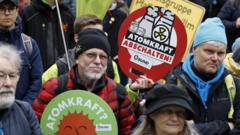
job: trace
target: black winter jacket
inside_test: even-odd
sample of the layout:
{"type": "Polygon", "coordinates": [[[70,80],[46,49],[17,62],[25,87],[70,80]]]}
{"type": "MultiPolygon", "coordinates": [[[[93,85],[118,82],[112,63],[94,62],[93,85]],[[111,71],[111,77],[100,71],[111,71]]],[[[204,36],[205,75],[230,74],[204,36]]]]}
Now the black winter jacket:
{"type": "MultiPolygon", "coordinates": [[[[42,2],[42,0],[32,0],[31,4],[24,9],[21,15],[21,16],[23,20],[23,32],[35,39],[38,43],[42,58],[43,62],[44,70],[48,69],[51,65],[55,63],[56,59],[61,55],[64,54],[64,47],[60,29],[59,21],[57,13],[57,9],[51,9],[50,6],[42,2]]],[[[74,43],[73,28],[74,18],[69,9],[63,5],[60,5],[61,18],[63,23],[63,28],[66,41],[66,44],[68,48],[72,48],[74,43]]]]}
{"type": "Polygon", "coordinates": [[[110,43],[111,47],[111,55],[113,58],[117,56],[118,54],[118,38],[120,27],[124,20],[127,16],[127,12],[126,14],[121,8],[121,6],[125,6],[121,4],[122,5],[117,5],[119,6],[115,9],[110,11],[109,9],[105,16],[103,22],[103,28],[106,33],[107,31],[108,37],[108,39],[110,43]]]}
{"type": "Polygon", "coordinates": [[[210,88],[210,89],[206,105],[208,109],[206,110],[203,105],[200,97],[196,89],[195,85],[188,76],[182,69],[182,65],[179,65],[167,75],[167,83],[172,83],[177,84],[177,80],[181,81],[180,82],[180,85],[184,87],[193,101],[193,110],[195,111],[194,122],[195,122],[197,127],[203,135],[240,135],[240,79],[238,78],[234,78],[234,80],[236,87],[236,94],[234,102],[234,114],[232,122],[234,122],[235,127],[236,128],[231,131],[228,125],[228,113],[230,109],[230,101],[228,92],[224,79],[229,73],[227,70],[225,70],[220,80],[210,88]]]}
{"type": "Polygon", "coordinates": [[[236,38],[240,37],[240,28],[237,28],[236,25],[236,21],[239,16],[240,18],[240,4],[239,0],[234,0],[239,2],[234,3],[233,0],[228,0],[224,5],[222,9],[219,11],[218,16],[222,20],[224,25],[226,29],[227,36],[228,42],[228,52],[231,52],[231,47],[236,38]]]}

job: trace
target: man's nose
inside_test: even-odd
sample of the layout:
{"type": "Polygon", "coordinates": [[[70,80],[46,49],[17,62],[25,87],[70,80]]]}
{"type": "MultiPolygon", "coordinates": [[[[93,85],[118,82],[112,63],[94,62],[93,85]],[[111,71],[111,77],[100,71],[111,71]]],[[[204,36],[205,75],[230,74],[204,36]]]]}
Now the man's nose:
{"type": "Polygon", "coordinates": [[[8,15],[11,13],[10,9],[6,8],[5,10],[4,8],[4,13],[8,15]]]}
{"type": "Polygon", "coordinates": [[[97,55],[94,61],[94,62],[99,63],[101,63],[101,60],[99,55],[97,55]]]}
{"type": "Polygon", "coordinates": [[[211,58],[213,59],[211,60],[218,60],[219,58],[218,54],[216,53],[214,53],[211,58]]]}

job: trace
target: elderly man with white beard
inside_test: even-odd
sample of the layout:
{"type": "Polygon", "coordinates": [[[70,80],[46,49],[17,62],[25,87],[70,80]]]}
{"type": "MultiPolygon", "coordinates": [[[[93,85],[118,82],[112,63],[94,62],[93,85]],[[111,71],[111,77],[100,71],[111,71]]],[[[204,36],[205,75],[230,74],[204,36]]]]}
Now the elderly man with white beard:
{"type": "Polygon", "coordinates": [[[0,97],[0,135],[33,135],[31,134],[38,135],[42,135],[41,129],[40,129],[38,121],[31,107],[27,102],[21,101],[15,99],[16,86],[19,79],[19,75],[21,64],[21,60],[20,53],[11,45],[3,43],[0,42],[0,97]]]}
{"type": "MultiPolygon", "coordinates": [[[[131,102],[127,92],[124,87],[120,84],[118,84],[106,75],[107,64],[110,56],[111,49],[110,44],[107,37],[103,31],[98,29],[93,28],[89,28],[81,31],[78,35],[79,39],[75,51],[75,65],[67,73],[62,75],[57,78],[53,78],[44,83],[37,97],[33,102],[32,106],[38,118],[40,119],[47,105],[53,98],[62,93],[66,91],[75,89],[84,90],[91,92],[97,95],[107,103],[115,114],[118,125],[118,135],[130,135],[130,129],[135,120],[135,116],[131,107],[131,102]]],[[[78,92],[81,93],[81,91],[78,92]]]]}

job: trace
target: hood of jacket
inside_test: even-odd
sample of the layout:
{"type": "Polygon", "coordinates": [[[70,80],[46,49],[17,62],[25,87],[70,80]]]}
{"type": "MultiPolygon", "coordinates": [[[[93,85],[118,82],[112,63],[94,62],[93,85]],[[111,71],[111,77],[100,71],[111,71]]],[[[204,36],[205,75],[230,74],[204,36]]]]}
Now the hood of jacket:
{"type": "Polygon", "coordinates": [[[210,80],[206,81],[203,80],[196,75],[192,69],[191,64],[192,66],[193,61],[193,57],[194,57],[192,53],[190,53],[186,60],[183,63],[182,68],[189,77],[194,83],[201,98],[205,109],[207,109],[207,105],[206,104],[208,96],[210,89],[213,85],[214,84],[221,78],[224,71],[224,65],[222,64],[216,73],[215,77],[210,80]]]}
{"type": "Polygon", "coordinates": [[[232,58],[232,55],[234,54],[230,53],[228,54],[227,54],[224,60],[224,64],[226,68],[234,74],[236,75],[240,75],[240,64],[235,62],[232,58]]]}

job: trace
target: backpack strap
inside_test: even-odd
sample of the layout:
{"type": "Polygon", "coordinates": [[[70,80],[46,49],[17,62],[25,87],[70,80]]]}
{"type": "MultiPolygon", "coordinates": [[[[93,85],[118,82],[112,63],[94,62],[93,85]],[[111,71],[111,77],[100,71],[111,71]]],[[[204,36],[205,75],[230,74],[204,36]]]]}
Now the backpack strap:
{"type": "Polygon", "coordinates": [[[112,79],[114,79],[114,72],[113,68],[112,59],[113,58],[109,57],[107,65],[107,69],[106,72],[109,78],[110,77],[112,79]]]}
{"type": "Polygon", "coordinates": [[[31,68],[31,63],[30,65],[31,58],[30,60],[32,53],[33,48],[32,45],[31,38],[25,34],[23,33],[21,33],[21,35],[23,43],[24,48],[28,56],[29,60],[29,64],[28,65],[30,70],[31,68]]]}
{"type": "Polygon", "coordinates": [[[21,33],[22,40],[24,45],[24,48],[28,54],[29,57],[31,57],[33,48],[32,45],[31,38],[25,34],[23,33],[21,33]]]}
{"type": "Polygon", "coordinates": [[[225,82],[228,92],[230,100],[231,105],[230,107],[230,111],[228,113],[228,117],[229,119],[233,119],[234,109],[233,104],[236,94],[236,88],[233,77],[230,73],[229,75],[228,75],[224,78],[225,82]]]}
{"type": "Polygon", "coordinates": [[[69,71],[68,66],[68,65],[60,60],[57,60],[56,63],[58,71],[58,76],[62,75],[68,72],[69,71]]]}
{"type": "Polygon", "coordinates": [[[68,74],[64,74],[58,77],[58,86],[55,91],[56,95],[57,95],[65,91],[66,91],[67,88],[68,74]]]}

